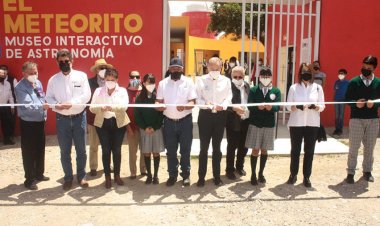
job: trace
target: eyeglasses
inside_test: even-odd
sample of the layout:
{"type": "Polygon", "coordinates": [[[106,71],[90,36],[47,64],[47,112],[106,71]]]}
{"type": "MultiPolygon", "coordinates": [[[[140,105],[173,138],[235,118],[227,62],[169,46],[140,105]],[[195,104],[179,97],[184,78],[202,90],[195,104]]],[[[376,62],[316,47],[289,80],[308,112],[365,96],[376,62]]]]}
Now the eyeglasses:
{"type": "Polygon", "coordinates": [[[239,76],[233,76],[233,79],[239,80],[237,79],[243,79],[243,77],[239,76]]]}
{"type": "Polygon", "coordinates": [[[66,64],[71,62],[68,60],[63,60],[65,61],[61,60],[63,61],[59,61],[59,63],[66,63],[66,64]]]}
{"type": "Polygon", "coordinates": [[[134,79],[132,78],[140,79],[140,75],[131,75],[130,78],[131,78],[134,79]]]}

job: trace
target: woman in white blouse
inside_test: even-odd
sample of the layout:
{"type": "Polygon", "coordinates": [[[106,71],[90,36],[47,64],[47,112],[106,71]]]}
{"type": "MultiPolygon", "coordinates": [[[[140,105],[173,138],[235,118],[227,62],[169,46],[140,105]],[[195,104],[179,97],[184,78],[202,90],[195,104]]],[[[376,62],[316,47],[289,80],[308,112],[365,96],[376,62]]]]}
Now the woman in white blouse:
{"type": "Polygon", "coordinates": [[[110,189],[112,185],[111,180],[111,168],[110,170],[111,153],[112,153],[114,169],[114,179],[116,184],[121,185],[125,184],[120,177],[121,151],[121,147],[126,130],[126,126],[130,121],[126,113],[128,101],[128,94],[125,88],[118,86],[117,82],[118,80],[118,72],[114,69],[106,69],[105,76],[105,86],[96,89],[92,98],[91,104],[95,104],[90,107],[90,111],[95,114],[94,127],[95,125],[102,149],[102,159],[105,177],[105,187],[110,189]]]}
{"type": "Polygon", "coordinates": [[[304,178],[303,183],[305,187],[311,187],[310,177],[312,170],[312,164],[317,136],[320,125],[320,113],[325,109],[324,100],[324,95],[322,87],[318,84],[314,83],[312,79],[311,67],[304,63],[300,65],[298,83],[292,85],[289,90],[287,103],[297,102],[298,104],[288,106],[287,108],[291,111],[288,126],[290,131],[291,145],[291,157],[290,172],[291,174],[287,182],[289,184],[294,184],[297,180],[297,176],[299,168],[299,160],[302,141],[304,141],[304,151],[303,174],[304,178]],[[305,105],[301,103],[305,101],[305,105]]]}

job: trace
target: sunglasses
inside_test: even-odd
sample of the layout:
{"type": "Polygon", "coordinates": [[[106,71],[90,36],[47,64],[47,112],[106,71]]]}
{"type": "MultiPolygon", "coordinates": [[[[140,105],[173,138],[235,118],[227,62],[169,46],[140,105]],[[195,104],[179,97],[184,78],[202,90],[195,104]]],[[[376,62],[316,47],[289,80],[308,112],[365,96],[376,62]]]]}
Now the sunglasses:
{"type": "Polygon", "coordinates": [[[243,79],[243,77],[239,76],[233,76],[233,79],[238,79],[236,80],[240,79],[243,79]]]}
{"type": "Polygon", "coordinates": [[[71,62],[69,60],[65,60],[63,61],[59,61],[59,63],[66,63],[66,64],[71,62]]]}
{"type": "Polygon", "coordinates": [[[134,79],[132,78],[140,79],[140,75],[131,75],[130,78],[131,78],[134,79]]]}

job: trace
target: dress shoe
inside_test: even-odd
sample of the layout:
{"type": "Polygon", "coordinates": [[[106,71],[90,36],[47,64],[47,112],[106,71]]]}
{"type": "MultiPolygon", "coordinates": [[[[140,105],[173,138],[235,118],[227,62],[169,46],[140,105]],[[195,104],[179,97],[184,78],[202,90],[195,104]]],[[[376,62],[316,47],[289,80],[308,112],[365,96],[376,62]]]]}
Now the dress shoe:
{"type": "Polygon", "coordinates": [[[111,176],[105,176],[105,187],[106,189],[110,189],[112,187],[111,176]]]}
{"type": "Polygon", "coordinates": [[[30,190],[38,190],[38,188],[35,182],[36,181],[33,181],[29,182],[24,182],[25,189],[26,188],[30,190]]]}
{"type": "Polygon", "coordinates": [[[82,179],[79,183],[79,185],[83,188],[88,188],[89,186],[88,182],[84,179],[82,179]]]}
{"type": "Polygon", "coordinates": [[[304,178],[303,183],[305,187],[310,188],[312,186],[309,178],[304,178]]]}
{"type": "Polygon", "coordinates": [[[145,183],[146,184],[151,184],[152,182],[152,176],[151,175],[147,175],[147,177],[145,183]]]}
{"type": "Polygon", "coordinates": [[[251,185],[255,185],[254,186],[258,185],[258,182],[255,174],[254,173],[251,177],[251,185]]]}
{"type": "Polygon", "coordinates": [[[142,172],[141,175],[142,177],[147,176],[148,176],[148,173],[144,172],[142,172]]]}
{"type": "Polygon", "coordinates": [[[190,179],[188,178],[184,178],[183,181],[183,186],[190,186],[190,179]]]}
{"type": "Polygon", "coordinates": [[[71,189],[72,187],[72,181],[65,181],[63,185],[63,190],[67,191],[71,189]]]}
{"type": "Polygon", "coordinates": [[[90,176],[97,176],[97,171],[95,170],[91,170],[90,172],[90,176]]]}
{"type": "Polygon", "coordinates": [[[216,186],[220,186],[224,184],[223,183],[221,179],[219,178],[221,177],[218,177],[214,178],[214,183],[216,186]]]}
{"type": "Polygon", "coordinates": [[[166,183],[167,186],[172,186],[176,183],[177,179],[177,177],[169,177],[169,178],[166,183]]]}
{"type": "Polygon", "coordinates": [[[346,183],[350,184],[354,184],[355,183],[354,179],[354,175],[352,174],[347,174],[346,183]]]}
{"type": "Polygon", "coordinates": [[[246,171],[243,170],[245,169],[237,169],[236,172],[241,176],[246,176],[246,171]]]}
{"type": "Polygon", "coordinates": [[[260,175],[259,173],[258,180],[260,183],[266,183],[266,179],[265,179],[264,175],[260,175]]]}
{"type": "Polygon", "coordinates": [[[115,183],[120,186],[124,185],[124,183],[122,179],[121,180],[120,175],[115,175],[114,178],[115,183]]]}
{"type": "Polygon", "coordinates": [[[37,181],[49,181],[50,179],[50,178],[43,175],[41,176],[36,178],[37,181]]]}
{"type": "Polygon", "coordinates": [[[159,184],[159,178],[157,177],[153,177],[153,184],[159,184]]]}
{"type": "Polygon", "coordinates": [[[205,183],[205,179],[201,178],[199,178],[197,182],[197,187],[204,187],[205,183]]]}
{"type": "Polygon", "coordinates": [[[136,179],[138,177],[135,175],[131,175],[129,178],[132,180],[136,179]]]}
{"type": "Polygon", "coordinates": [[[228,172],[226,175],[228,179],[232,180],[236,180],[236,175],[232,172],[228,172]]]}
{"type": "Polygon", "coordinates": [[[364,179],[369,182],[374,182],[374,178],[371,173],[372,172],[364,172],[363,175],[364,179]]]}
{"type": "Polygon", "coordinates": [[[297,180],[297,176],[295,175],[290,175],[288,180],[287,183],[288,184],[295,184],[297,180]]]}

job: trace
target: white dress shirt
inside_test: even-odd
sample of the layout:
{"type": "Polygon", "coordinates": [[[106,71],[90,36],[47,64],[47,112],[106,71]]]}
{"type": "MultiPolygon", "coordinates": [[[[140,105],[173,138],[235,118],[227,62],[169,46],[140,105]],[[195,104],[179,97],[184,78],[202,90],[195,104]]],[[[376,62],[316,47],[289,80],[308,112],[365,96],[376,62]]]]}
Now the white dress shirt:
{"type": "MultiPolygon", "coordinates": [[[[91,104],[104,104],[105,106],[120,105],[128,105],[129,101],[128,93],[126,89],[122,87],[121,87],[117,84],[114,91],[110,96],[108,93],[108,88],[106,87],[100,87],[96,89],[92,98],[91,104]]],[[[111,111],[107,111],[105,112],[104,113],[104,118],[109,119],[116,116],[115,112],[111,111]]]]}
{"type": "Polygon", "coordinates": [[[46,95],[46,101],[50,104],[60,104],[68,102],[74,105],[69,109],[59,110],[53,107],[53,111],[63,115],[71,115],[78,114],[84,110],[86,106],[74,104],[84,104],[88,103],[91,97],[91,92],[88,81],[87,75],[83,72],[72,69],[69,75],[64,75],[61,71],[50,78],[48,83],[46,95]]]}
{"type": "Polygon", "coordinates": [[[292,85],[289,90],[287,103],[291,104],[291,102],[323,102],[315,106],[319,106],[319,111],[305,107],[303,111],[299,109],[292,111],[291,110],[291,106],[287,106],[289,111],[291,111],[289,119],[288,123],[288,127],[305,127],[303,126],[320,127],[320,112],[324,111],[325,105],[323,104],[324,100],[324,93],[322,88],[319,84],[313,83],[306,87],[302,81],[301,84],[297,83],[292,85]]]}
{"type": "MultiPolygon", "coordinates": [[[[14,101],[11,89],[11,86],[9,82],[5,80],[4,81],[2,84],[0,81],[0,104],[7,104],[9,102],[10,104],[14,104],[14,101]]],[[[10,107],[13,108],[14,108],[14,106],[10,107]]]]}
{"type": "MultiPolygon", "coordinates": [[[[194,84],[191,79],[186,77],[182,75],[180,79],[176,81],[172,80],[170,76],[160,81],[158,87],[156,100],[163,100],[163,104],[188,104],[189,101],[197,98],[197,96],[194,84]]],[[[181,111],[181,112],[177,110],[176,106],[167,106],[163,113],[167,117],[173,119],[180,119],[186,116],[192,112],[192,110],[185,110],[181,111]]]]}
{"type": "MultiPolygon", "coordinates": [[[[220,105],[218,106],[223,106],[223,109],[226,110],[228,106],[226,106],[231,104],[232,96],[231,82],[230,79],[220,74],[215,80],[208,74],[197,79],[196,86],[197,93],[198,97],[197,100],[197,104],[204,105],[209,104],[213,106],[220,105]]],[[[206,107],[200,107],[203,109],[207,109],[206,107]]]]}
{"type": "Polygon", "coordinates": [[[374,74],[371,75],[370,78],[367,79],[366,77],[361,74],[360,77],[361,78],[363,82],[367,87],[371,85],[371,84],[374,79],[374,74]]]}

